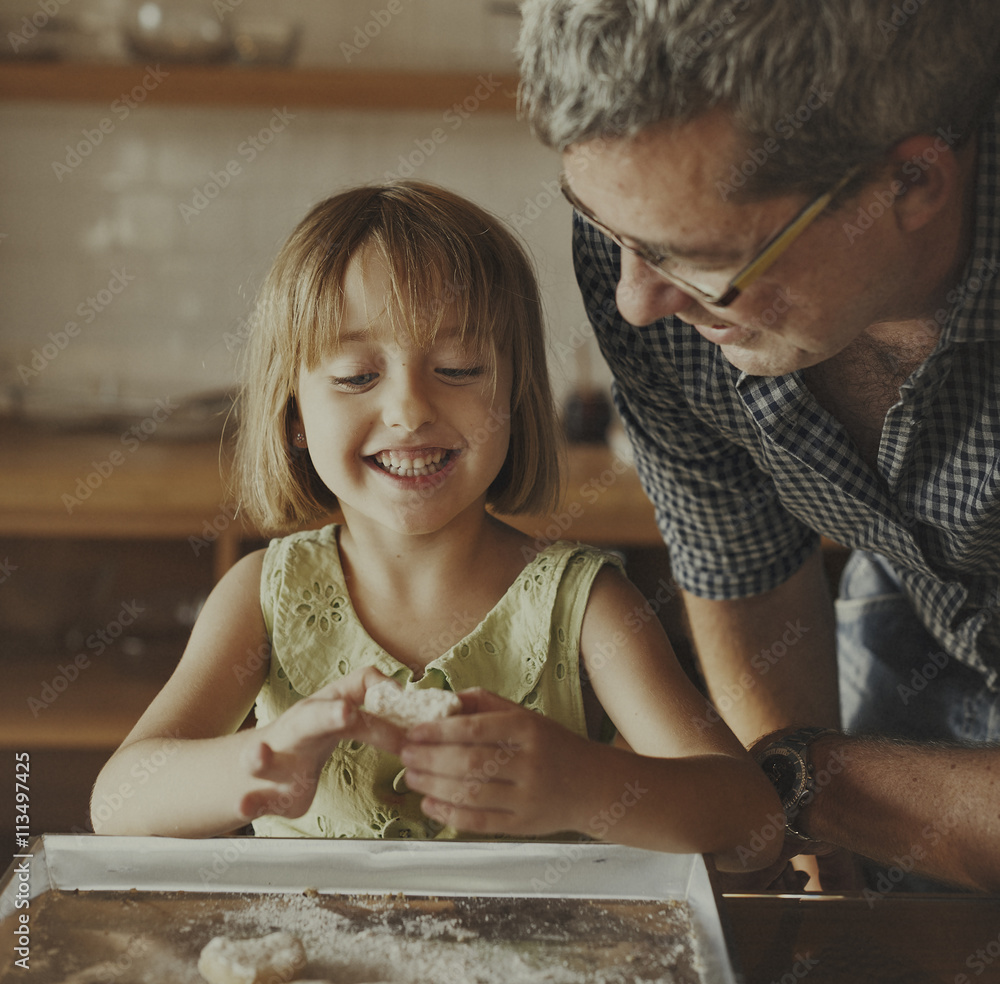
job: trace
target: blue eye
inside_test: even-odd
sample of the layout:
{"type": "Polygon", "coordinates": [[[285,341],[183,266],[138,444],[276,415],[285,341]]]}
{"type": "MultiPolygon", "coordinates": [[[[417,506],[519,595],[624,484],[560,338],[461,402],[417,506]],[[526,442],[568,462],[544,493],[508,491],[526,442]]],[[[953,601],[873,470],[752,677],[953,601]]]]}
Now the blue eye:
{"type": "Polygon", "coordinates": [[[364,388],[376,379],[378,374],[373,372],[369,372],[351,376],[343,377],[331,377],[331,380],[335,385],[348,390],[359,390],[364,388]]]}

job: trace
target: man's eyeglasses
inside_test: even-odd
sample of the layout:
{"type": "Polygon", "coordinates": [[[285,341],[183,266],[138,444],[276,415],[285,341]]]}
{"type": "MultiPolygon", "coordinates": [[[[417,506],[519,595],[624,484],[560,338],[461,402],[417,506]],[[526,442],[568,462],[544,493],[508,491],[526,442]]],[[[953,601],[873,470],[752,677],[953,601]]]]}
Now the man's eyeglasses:
{"type": "Polygon", "coordinates": [[[567,184],[565,174],[560,176],[560,185],[563,196],[582,217],[622,249],[635,255],[672,284],[705,304],[722,308],[730,306],[747,287],[760,277],[824,210],[834,198],[860,170],[859,166],[853,168],[831,188],[809,203],[787,224],[733,277],[720,284],[712,284],[713,275],[707,272],[699,275],[700,285],[677,274],[676,268],[680,265],[674,257],[657,252],[642,244],[629,243],[599,220],[578,200],[567,184]]]}

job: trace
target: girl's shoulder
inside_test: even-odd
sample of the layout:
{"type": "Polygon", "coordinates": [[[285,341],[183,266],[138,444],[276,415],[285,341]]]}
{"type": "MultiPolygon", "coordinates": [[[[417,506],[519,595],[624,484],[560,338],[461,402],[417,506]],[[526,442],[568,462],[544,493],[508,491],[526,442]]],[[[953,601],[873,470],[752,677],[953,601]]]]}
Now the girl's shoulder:
{"type": "Polygon", "coordinates": [[[595,584],[609,574],[624,578],[622,557],[614,552],[576,541],[558,540],[540,546],[534,542],[522,554],[521,564],[513,583],[517,593],[560,610],[567,605],[574,606],[585,601],[595,584]]]}
{"type": "Polygon", "coordinates": [[[267,548],[261,548],[248,553],[235,562],[223,575],[216,586],[216,590],[232,592],[245,591],[259,583],[266,558],[267,548]]]}
{"type": "Polygon", "coordinates": [[[221,577],[210,594],[199,618],[211,618],[221,621],[241,622],[256,619],[260,612],[259,599],[266,553],[266,549],[258,549],[240,558],[221,577]]]}

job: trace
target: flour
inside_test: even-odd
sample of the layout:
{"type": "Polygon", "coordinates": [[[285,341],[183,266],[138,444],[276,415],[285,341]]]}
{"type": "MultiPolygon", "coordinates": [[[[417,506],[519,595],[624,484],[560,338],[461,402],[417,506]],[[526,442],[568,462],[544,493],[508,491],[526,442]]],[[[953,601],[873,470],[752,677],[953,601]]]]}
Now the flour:
{"type": "Polygon", "coordinates": [[[421,723],[432,722],[459,712],[462,706],[460,698],[454,692],[437,689],[402,688],[393,681],[387,680],[368,688],[365,699],[365,709],[375,716],[380,717],[402,728],[407,729],[421,723]]]}
{"type": "MultiPolygon", "coordinates": [[[[318,892],[237,894],[190,892],[48,892],[34,902],[31,984],[206,984],[197,969],[199,954],[214,936],[246,941],[285,931],[301,941],[308,962],[297,971],[298,979],[344,984],[644,984],[703,984],[689,909],[685,903],[526,897],[416,897],[396,895],[330,895],[318,892]]],[[[5,940],[0,936],[0,981],[12,980],[5,940]]]]}

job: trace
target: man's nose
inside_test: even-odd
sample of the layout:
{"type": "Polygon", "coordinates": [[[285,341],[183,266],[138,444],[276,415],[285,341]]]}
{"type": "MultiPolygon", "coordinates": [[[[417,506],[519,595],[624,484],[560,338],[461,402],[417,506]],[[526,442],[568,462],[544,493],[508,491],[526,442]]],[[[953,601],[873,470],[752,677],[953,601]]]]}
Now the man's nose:
{"type": "Polygon", "coordinates": [[[638,327],[647,325],[659,319],[679,312],[692,305],[692,298],[652,269],[646,262],[626,250],[622,250],[619,282],[616,291],[616,303],[621,316],[631,324],[638,327]]]}

